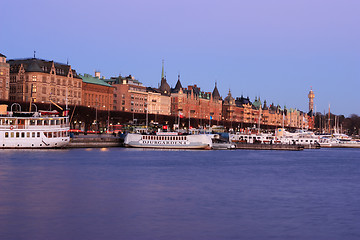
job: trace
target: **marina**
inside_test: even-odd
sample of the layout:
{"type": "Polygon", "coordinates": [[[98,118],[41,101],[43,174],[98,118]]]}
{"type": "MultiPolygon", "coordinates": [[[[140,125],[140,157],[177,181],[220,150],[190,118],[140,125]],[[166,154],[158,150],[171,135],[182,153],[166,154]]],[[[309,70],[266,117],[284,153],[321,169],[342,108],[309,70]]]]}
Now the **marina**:
{"type": "Polygon", "coordinates": [[[296,151],[257,151],[253,150],[219,151],[155,149],[145,148],[79,148],[73,149],[2,150],[0,157],[0,187],[0,237],[7,240],[38,239],[44,240],[83,239],[91,240],[106,239],[205,239],[209,240],[228,239],[308,239],[312,240],[325,239],[336,240],[340,239],[357,240],[360,233],[358,226],[360,220],[358,198],[360,193],[357,185],[360,180],[359,149],[324,149],[296,151]]]}

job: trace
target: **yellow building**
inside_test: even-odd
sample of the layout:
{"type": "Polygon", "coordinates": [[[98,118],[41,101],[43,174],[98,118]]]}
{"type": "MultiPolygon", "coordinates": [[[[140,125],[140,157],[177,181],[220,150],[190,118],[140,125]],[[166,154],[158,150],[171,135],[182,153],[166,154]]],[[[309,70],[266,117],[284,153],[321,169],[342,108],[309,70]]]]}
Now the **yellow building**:
{"type": "Polygon", "coordinates": [[[171,100],[170,96],[162,94],[157,90],[152,88],[147,88],[148,96],[147,100],[148,100],[147,106],[148,108],[148,113],[150,114],[169,115],[171,114],[171,100]]]}

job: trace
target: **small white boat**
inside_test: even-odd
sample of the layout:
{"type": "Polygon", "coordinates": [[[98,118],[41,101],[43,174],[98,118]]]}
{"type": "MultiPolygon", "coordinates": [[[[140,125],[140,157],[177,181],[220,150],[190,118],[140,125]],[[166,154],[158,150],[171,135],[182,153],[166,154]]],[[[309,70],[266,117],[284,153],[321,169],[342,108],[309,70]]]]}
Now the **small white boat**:
{"type": "Polygon", "coordinates": [[[176,132],[158,132],[155,134],[150,134],[128,133],[125,138],[124,143],[125,147],[150,148],[177,149],[212,149],[212,140],[211,136],[205,134],[191,135],[180,135],[176,132]]]}
{"type": "Polygon", "coordinates": [[[65,146],[69,143],[70,139],[68,131],[69,130],[68,117],[66,116],[59,116],[59,112],[55,111],[23,112],[7,112],[6,110],[7,106],[2,105],[3,111],[0,112],[0,149],[6,149],[11,148],[15,149],[28,148],[30,149],[35,148],[60,148],[65,146]]]}
{"type": "Polygon", "coordinates": [[[319,137],[314,134],[313,132],[305,130],[297,130],[294,132],[289,132],[282,129],[278,129],[277,134],[278,137],[283,144],[298,144],[306,146],[309,145],[319,145],[319,137]],[[281,134],[278,133],[282,132],[281,133],[281,134]]]}
{"type": "Polygon", "coordinates": [[[269,133],[264,133],[238,132],[234,134],[229,134],[229,141],[233,143],[253,143],[272,144],[277,144],[281,143],[273,134],[269,133]]]}
{"type": "Polygon", "coordinates": [[[325,135],[320,137],[320,145],[323,147],[346,148],[360,148],[360,141],[358,140],[353,139],[349,136],[345,134],[341,134],[335,133],[336,134],[329,135],[325,135]]]}

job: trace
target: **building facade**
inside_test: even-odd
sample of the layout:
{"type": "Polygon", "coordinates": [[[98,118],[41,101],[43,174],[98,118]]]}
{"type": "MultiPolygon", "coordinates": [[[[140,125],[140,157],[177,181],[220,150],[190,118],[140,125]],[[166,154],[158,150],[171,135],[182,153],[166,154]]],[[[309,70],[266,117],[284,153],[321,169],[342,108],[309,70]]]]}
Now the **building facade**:
{"type": "Polygon", "coordinates": [[[148,86],[147,90],[148,96],[148,102],[147,104],[148,108],[148,112],[149,114],[166,115],[170,115],[171,113],[171,97],[167,95],[161,93],[158,89],[150,88],[148,86]]]}
{"type": "Polygon", "coordinates": [[[130,75],[126,77],[118,76],[120,77],[114,77],[105,81],[114,87],[114,98],[113,109],[119,111],[131,112],[138,113],[146,113],[147,110],[148,94],[144,85],[133,77],[130,75]]]}
{"type": "MultiPolygon", "coordinates": [[[[204,92],[196,85],[190,85],[186,88],[183,88],[180,80],[180,76],[178,76],[178,80],[174,89],[171,89],[171,115],[180,115],[186,118],[192,118],[203,119],[208,120],[214,124],[222,119],[222,100],[217,88],[216,83],[212,93],[210,92],[204,92]]],[[[166,79],[161,84],[166,83],[166,79]]]]}
{"type": "Polygon", "coordinates": [[[52,101],[59,104],[76,104],[80,105],[82,96],[82,80],[70,65],[63,64],[36,58],[29,58],[27,59],[20,59],[8,60],[10,67],[10,77],[9,100],[14,101],[31,102],[29,101],[46,103],[52,101]]]}
{"type": "Polygon", "coordinates": [[[88,74],[80,75],[83,82],[82,85],[82,101],[81,105],[98,109],[99,110],[113,110],[114,87],[110,85],[104,81],[106,79],[100,79],[96,73],[96,78],[88,74]]]}
{"type": "Polygon", "coordinates": [[[6,61],[6,56],[0,53],[0,99],[3,100],[8,100],[9,98],[9,90],[10,72],[10,66],[6,61]]]}

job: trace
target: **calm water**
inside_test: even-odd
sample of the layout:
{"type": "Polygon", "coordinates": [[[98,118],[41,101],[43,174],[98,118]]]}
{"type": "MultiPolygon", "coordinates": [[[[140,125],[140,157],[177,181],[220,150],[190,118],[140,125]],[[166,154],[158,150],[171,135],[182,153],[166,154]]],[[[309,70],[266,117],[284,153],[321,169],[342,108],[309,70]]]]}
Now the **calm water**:
{"type": "Polygon", "coordinates": [[[161,151],[113,148],[114,149],[87,149],[27,151],[0,150],[0,239],[10,240],[33,239],[65,239],[167,239],[342,239],[360,239],[360,149],[331,149],[309,150],[298,152],[236,150],[238,151],[161,151]]]}

